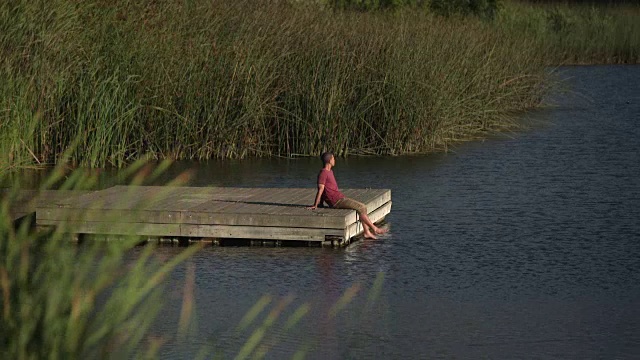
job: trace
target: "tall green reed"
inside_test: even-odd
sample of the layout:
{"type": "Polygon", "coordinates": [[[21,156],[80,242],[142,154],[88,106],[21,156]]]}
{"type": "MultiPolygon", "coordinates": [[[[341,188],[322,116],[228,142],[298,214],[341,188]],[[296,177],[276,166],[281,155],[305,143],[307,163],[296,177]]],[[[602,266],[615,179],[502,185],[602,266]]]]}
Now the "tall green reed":
{"type": "MultiPolygon", "coordinates": [[[[102,242],[88,241],[80,247],[71,243],[69,233],[73,233],[72,223],[64,223],[55,229],[46,231],[34,228],[31,223],[33,219],[26,219],[17,227],[12,223],[9,210],[18,193],[16,188],[0,200],[0,357],[10,359],[48,358],[52,359],[93,358],[152,357],[156,355],[162,339],[150,337],[150,327],[161,306],[165,276],[201,247],[193,246],[163,263],[153,259],[154,246],[148,246],[135,257],[130,253],[141,240],[137,237],[123,237],[118,241],[102,242]]],[[[43,189],[58,183],[62,190],[95,186],[95,177],[80,171],[70,173],[59,165],[43,185],[43,189]]],[[[140,169],[140,162],[128,169],[132,174],[132,181],[139,182],[149,178],[147,169],[140,169]]]]}
{"type": "Polygon", "coordinates": [[[7,32],[0,32],[0,48],[6,60],[0,74],[2,133],[12,145],[2,161],[13,164],[56,164],[72,139],[83,138],[69,161],[95,167],[124,165],[138,158],[203,159],[224,157],[313,155],[330,148],[340,155],[421,153],[445,149],[452,143],[513,126],[512,113],[536,106],[548,87],[544,47],[525,37],[517,36],[475,18],[439,18],[410,8],[393,12],[337,12],[304,2],[270,1],[207,2],[201,1],[86,2],[17,0],[0,5],[0,21],[7,32]]]}
{"type": "Polygon", "coordinates": [[[497,28],[509,32],[512,36],[535,40],[549,65],[574,64],[595,64],[628,63],[637,64],[640,60],[640,6],[631,4],[556,4],[534,4],[512,1],[507,3],[496,22],[497,28]]]}

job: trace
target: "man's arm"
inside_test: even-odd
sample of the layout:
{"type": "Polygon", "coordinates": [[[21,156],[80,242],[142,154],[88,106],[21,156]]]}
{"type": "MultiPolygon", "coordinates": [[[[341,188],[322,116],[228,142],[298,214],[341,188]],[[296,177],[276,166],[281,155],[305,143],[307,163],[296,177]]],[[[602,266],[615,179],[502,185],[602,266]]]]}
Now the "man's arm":
{"type": "Polygon", "coordinates": [[[325,186],[324,184],[318,184],[318,188],[314,203],[311,207],[308,207],[308,209],[313,210],[317,208],[320,203],[322,194],[324,190],[325,186]]]}

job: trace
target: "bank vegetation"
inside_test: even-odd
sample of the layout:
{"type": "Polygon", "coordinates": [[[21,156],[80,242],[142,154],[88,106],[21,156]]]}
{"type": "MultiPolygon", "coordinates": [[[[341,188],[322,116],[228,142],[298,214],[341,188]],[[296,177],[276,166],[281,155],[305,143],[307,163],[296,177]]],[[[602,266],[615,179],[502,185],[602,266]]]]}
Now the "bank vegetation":
{"type": "Polygon", "coordinates": [[[123,1],[15,0],[0,3],[0,162],[5,169],[56,164],[67,149],[75,149],[67,161],[86,167],[123,166],[137,159],[186,159],[241,158],[249,156],[306,156],[330,149],[341,155],[422,153],[445,150],[453,143],[513,127],[515,114],[538,106],[554,81],[549,75],[554,66],[569,63],[600,63],[637,62],[640,43],[639,7],[598,7],[487,1],[460,2],[479,5],[471,8],[444,6],[455,2],[378,2],[374,9],[350,6],[348,2],[281,1],[123,1]]]}

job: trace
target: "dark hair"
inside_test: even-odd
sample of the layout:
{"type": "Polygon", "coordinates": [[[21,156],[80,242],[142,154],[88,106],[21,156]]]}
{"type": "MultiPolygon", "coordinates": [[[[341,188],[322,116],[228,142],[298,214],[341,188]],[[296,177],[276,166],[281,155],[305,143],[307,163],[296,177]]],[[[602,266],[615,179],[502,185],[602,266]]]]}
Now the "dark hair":
{"type": "Polygon", "coordinates": [[[331,158],[335,155],[331,152],[324,152],[320,157],[324,165],[330,162],[331,158]]]}

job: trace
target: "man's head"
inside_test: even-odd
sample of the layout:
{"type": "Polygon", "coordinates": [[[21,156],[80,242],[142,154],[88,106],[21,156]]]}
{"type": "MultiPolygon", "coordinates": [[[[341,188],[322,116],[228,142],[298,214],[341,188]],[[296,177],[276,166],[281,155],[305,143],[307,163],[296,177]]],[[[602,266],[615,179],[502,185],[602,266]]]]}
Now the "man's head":
{"type": "Polygon", "coordinates": [[[334,154],[331,152],[325,152],[321,155],[321,159],[322,161],[324,166],[327,166],[325,165],[329,164],[332,166],[336,165],[335,164],[334,154]]]}

